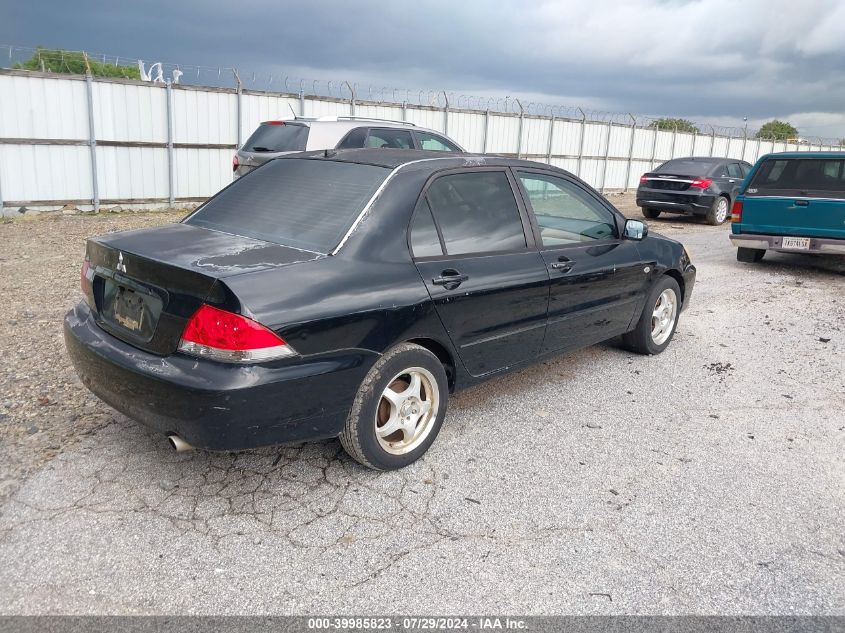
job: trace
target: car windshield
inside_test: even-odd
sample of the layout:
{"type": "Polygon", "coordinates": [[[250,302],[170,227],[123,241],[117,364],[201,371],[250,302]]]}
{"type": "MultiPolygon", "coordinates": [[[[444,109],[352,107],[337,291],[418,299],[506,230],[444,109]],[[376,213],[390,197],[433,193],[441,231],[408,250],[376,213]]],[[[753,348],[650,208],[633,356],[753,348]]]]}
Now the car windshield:
{"type": "Polygon", "coordinates": [[[325,160],[303,159],[276,159],[253,171],[217,194],[185,220],[186,224],[257,239],[324,254],[334,249],[387,176],[390,170],[383,167],[325,160]]]}
{"type": "Polygon", "coordinates": [[[245,143],[242,149],[248,152],[266,152],[299,151],[305,150],[308,136],[309,127],[299,124],[280,122],[268,122],[260,125],[245,143]]]}
{"type": "Polygon", "coordinates": [[[656,169],[654,173],[659,173],[700,177],[707,176],[718,162],[710,161],[688,160],[680,159],[678,160],[672,160],[668,161],[656,169]]]}
{"type": "Polygon", "coordinates": [[[747,195],[774,195],[801,196],[811,192],[816,192],[826,197],[845,199],[845,159],[771,158],[764,161],[757,170],[746,191],[747,195]]]}

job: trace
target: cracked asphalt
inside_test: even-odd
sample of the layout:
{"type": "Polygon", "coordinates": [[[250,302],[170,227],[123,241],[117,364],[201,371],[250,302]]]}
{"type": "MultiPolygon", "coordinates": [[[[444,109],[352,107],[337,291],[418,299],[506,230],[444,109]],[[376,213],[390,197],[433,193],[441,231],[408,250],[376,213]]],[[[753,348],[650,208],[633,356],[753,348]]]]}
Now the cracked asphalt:
{"type": "MultiPolygon", "coordinates": [[[[757,265],[738,264],[725,227],[708,227],[684,218],[659,219],[650,225],[685,242],[699,271],[694,295],[669,349],[659,357],[636,357],[610,342],[531,367],[454,396],[440,437],[422,460],[398,473],[368,472],[345,456],[337,441],[228,454],[174,453],[160,437],[96,401],[75,381],[61,347],[59,317],[75,298],[84,234],[172,220],[175,216],[145,214],[123,218],[56,218],[0,225],[3,242],[16,245],[0,261],[4,297],[27,289],[29,302],[14,298],[2,308],[4,359],[0,457],[4,484],[0,514],[0,614],[478,614],[845,614],[845,414],[845,261],[773,254],[757,265]],[[26,248],[33,262],[55,257],[59,267],[36,273],[13,252],[26,248]],[[37,301],[42,275],[53,275],[50,301],[37,301]],[[8,337],[27,324],[38,324],[25,345],[8,337]]],[[[611,198],[632,215],[630,198],[611,198]]]]}

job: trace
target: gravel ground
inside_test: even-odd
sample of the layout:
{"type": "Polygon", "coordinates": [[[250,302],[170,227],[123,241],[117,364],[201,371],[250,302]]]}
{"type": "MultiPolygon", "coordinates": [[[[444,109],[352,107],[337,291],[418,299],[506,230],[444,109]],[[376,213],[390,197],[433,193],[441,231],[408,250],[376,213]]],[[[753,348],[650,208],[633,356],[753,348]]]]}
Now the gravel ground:
{"type": "MultiPolygon", "coordinates": [[[[80,386],[64,354],[60,325],[63,312],[79,298],[78,275],[86,236],[177,220],[182,213],[48,217],[2,223],[0,334],[5,351],[0,383],[0,613],[438,613],[845,614],[845,464],[843,458],[845,387],[845,264],[841,260],[775,255],[754,266],[737,264],[724,227],[708,227],[686,217],[650,221],[651,228],[684,240],[700,270],[695,292],[670,348],[660,357],[634,356],[609,343],[543,363],[455,396],[442,432],[426,458],[401,472],[373,474],[346,458],[336,441],[232,454],[172,453],[165,440],[111,410],[80,386]]],[[[610,197],[630,217],[638,216],[630,195],[610,197]]]]}

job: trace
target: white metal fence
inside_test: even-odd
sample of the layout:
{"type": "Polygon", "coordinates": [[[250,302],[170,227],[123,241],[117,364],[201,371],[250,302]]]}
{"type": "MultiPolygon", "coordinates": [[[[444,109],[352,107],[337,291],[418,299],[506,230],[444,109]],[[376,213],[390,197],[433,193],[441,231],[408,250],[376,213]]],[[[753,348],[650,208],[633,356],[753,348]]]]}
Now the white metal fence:
{"type": "Polygon", "coordinates": [[[724,156],[752,161],[771,151],[839,150],[839,146],[810,143],[794,144],[737,136],[657,130],[631,116],[629,122],[593,120],[586,112],[574,117],[543,116],[522,111],[506,112],[455,107],[369,101],[313,95],[199,86],[159,84],[130,80],[0,69],[0,208],[8,215],[27,207],[56,207],[68,204],[99,209],[100,205],[169,206],[204,200],[232,180],[231,154],[262,120],[306,116],[349,115],[404,120],[444,132],[472,152],[502,154],[550,163],[576,174],[600,190],[622,190],[637,186],[639,175],[670,158],[680,156],[724,156]]]}

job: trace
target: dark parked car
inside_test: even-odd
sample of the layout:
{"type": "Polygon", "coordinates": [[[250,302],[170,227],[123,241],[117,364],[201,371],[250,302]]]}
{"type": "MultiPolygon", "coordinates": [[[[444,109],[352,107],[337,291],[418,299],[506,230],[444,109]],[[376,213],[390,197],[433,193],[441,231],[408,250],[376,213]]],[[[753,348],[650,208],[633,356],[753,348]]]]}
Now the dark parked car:
{"type": "Polygon", "coordinates": [[[292,120],[263,121],[233,157],[233,170],[235,179],[242,176],[263,164],[279,156],[295,152],[316,150],[369,148],[414,149],[450,152],[464,152],[463,148],[454,141],[436,131],[420,127],[408,122],[347,116],[326,116],[318,118],[306,118],[298,117],[292,120]]]}
{"type": "Polygon", "coordinates": [[[664,212],[704,216],[708,224],[717,225],[724,223],[729,217],[732,203],[735,199],[743,180],[750,170],[751,164],[735,159],[689,157],[673,159],[664,163],[652,172],[644,174],[640,179],[636,200],[645,217],[654,219],[664,212]]]}
{"type": "Polygon", "coordinates": [[[696,273],[681,243],[648,232],[644,222],[626,219],[590,187],[567,172],[542,164],[499,157],[444,155],[429,151],[350,150],[292,155],[271,161],[218,193],[178,224],[90,238],[81,278],[85,299],[66,315],[64,330],[68,352],[86,387],[117,409],[170,437],[175,446],[227,450],[339,436],[346,450],[361,463],[379,469],[396,469],[414,461],[428,449],[443,422],[449,393],[553,355],[621,335],[630,350],[658,354],[669,345],[681,310],[688,304],[696,273]]]}
{"type": "Polygon", "coordinates": [[[731,242],[737,249],[737,260],[750,263],[759,262],[767,251],[818,254],[845,255],[845,155],[841,152],[805,152],[772,153],[760,158],[754,167],[748,181],[733,205],[731,242]]]}

